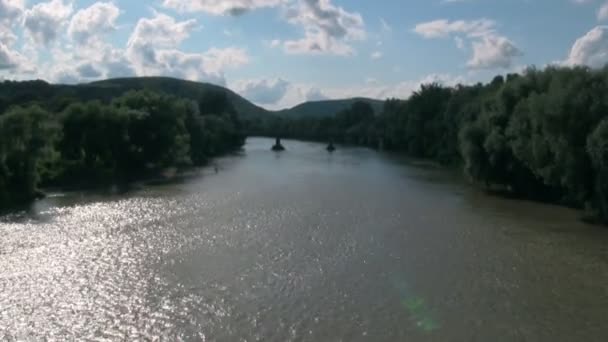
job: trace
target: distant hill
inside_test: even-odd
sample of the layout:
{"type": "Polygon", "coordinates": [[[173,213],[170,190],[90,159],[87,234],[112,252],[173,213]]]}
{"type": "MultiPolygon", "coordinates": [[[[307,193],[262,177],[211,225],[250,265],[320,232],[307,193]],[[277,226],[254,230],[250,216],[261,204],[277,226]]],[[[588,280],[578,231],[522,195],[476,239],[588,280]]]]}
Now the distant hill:
{"type": "Polygon", "coordinates": [[[224,92],[242,118],[249,119],[263,118],[273,114],[287,118],[318,117],[332,116],[349,107],[356,101],[364,101],[370,103],[378,114],[382,109],[383,101],[364,98],[357,98],[341,100],[329,100],[304,103],[290,109],[278,111],[269,111],[252,103],[229,89],[212,84],[189,81],[166,77],[138,77],[136,78],[126,78],[112,79],[77,85],[54,85],[41,80],[20,82],[12,81],[0,82],[0,114],[11,105],[21,105],[29,103],[38,103],[45,108],[55,111],[63,110],[70,103],[77,101],[85,101],[98,100],[106,102],[125,93],[130,90],[149,90],[158,91],[185,98],[198,99],[207,92],[224,92]]]}
{"type": "Polygon", "coordinates": [[[374,110],[376,114],[380,113],[383,109],[384,101],[366,98],[351,98],[353,99],[335,100],[327,100],[308,102],[301,104],[290,109],[274,112],[282,117],[293,118],[313,117],[315,118],[332,116],[343,110],[347,109],[352,106],[355,102],[360,101],[366,102],[370,104],[374,110]]]}
{"type": "Polygon", "coordinates": [[[188,81],[164,77],[141,77],[137,78],[129,78],[113,79],[77,85],[54,85],[40,80],[19,82],[10,81],[0,82],[0,113],[10,106],[31,103],[38,103],[44,107],[56,111],[61,110],[68,104],[76,100],[81,101],[89,101],[93,100],[108,101],[131,90],[150,90],[162,92],[176,96],[197,100],[207,92],[225,92],[240,116],[246,118],[262,117],[270,113],[265,109],[257,106],[230,90],[223,87],[211,84],[188,81]]]}
{"type": "Polygon", "coordinates": [[[173,95],[188,98],[197,99],[206,92],[215,91],[221,91],[226,93],[229,99],[240,116],[245,118],[258,117],[268,114],[267,110],[252,103],[229,89],[220,86],[207,83],[202,83],[177,79],[164,77],[141,77],[137,78],[130,78],[114,79],[94,82],[87,85],[97,88],[114,89],[118,92],[122,92],[130,90],[140,90],[145,89],[163,92],[173,95]]]}

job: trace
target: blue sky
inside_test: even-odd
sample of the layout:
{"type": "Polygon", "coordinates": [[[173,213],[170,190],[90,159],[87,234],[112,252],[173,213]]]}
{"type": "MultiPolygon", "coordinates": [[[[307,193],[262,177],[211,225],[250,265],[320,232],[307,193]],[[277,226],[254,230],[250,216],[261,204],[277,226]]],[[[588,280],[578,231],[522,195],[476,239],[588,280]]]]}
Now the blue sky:
{"type": "Polygon", "coordinates": [[[608,61],[608,28],[602,25],[608,21],[608,2],[601,0],[263,0],[169,0],[135,1],[53,0],[47,1],[0,0],[0,77],[6,79],[44,79],[51,82],[76,83],[111,77],[164,75],[225,85],[264,107],[275,109],[292,106],[307,100],[361,96],[381,98],[406,97],[422,83],[432,81],[448,84],[488,81],[496,74],[521,71],[528,65],[544,66],[549,64],[601,66],[608,61]]]}

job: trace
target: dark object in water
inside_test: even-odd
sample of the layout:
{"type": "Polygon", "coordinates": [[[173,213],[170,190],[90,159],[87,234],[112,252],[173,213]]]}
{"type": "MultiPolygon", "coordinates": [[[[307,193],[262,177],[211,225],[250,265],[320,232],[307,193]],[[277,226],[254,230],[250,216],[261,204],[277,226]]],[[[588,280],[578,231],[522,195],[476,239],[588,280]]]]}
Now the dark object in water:
{"type": "Polygon", "coordinates": [[[285,151],[285,149],[283,145],[281,144],[281,140],[280,138],[276,138],[276,140],[275,144],[272,148],[272,151],[285,151]]]}
{"type": "Polygon", "coordinates": [[[43,199],[47,197],[47,194],[39,190],[35,190],[34,197],[36,199],[43,199]]]}
{"type": "Polygon", "coordinates": [[[336,148],[333,143],[334,142],[330,142],[327,148],[327,151],[329,152],[333,152],[337,149],[336,148]]]}

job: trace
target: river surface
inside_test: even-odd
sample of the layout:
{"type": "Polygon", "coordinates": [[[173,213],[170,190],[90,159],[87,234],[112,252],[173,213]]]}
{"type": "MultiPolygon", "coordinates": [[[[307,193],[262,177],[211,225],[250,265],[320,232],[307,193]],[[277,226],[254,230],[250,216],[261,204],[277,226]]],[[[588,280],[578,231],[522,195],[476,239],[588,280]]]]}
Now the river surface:
{"type": "Polygon", "coordinates": [[[221,159],[198,176],[177,183],[143,187],[126,194],[72,193],[56,195],[36,203],[27,210],[0,217],[0,340],[79,340],[118,341],[131,340],[210,341],[608,341],[608,230],[579,223],[577,212],[559,207],[490,197],[464,184],[459,177],[440,169],[362,148],[343,148],[329,155],[320,144],[284,141],[288,151],[279,155],[270,151],[272,140],[251,138],[241,154],[221,159]]]}

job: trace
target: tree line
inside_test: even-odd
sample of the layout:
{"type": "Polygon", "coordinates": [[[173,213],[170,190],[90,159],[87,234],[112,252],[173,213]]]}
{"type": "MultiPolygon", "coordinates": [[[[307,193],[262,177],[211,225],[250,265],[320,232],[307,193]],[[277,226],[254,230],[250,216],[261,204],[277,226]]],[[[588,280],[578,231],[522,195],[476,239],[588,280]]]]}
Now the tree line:
{"type": "Polygon", "coordinates": [[[41,194],[39,187],[44,186],[76,186],[124,183],[146,176],[156,175],[168,168],[183,168],[203,165],[211,158],[242,147],[244,140],[243,127],[235,111],[224,92],[208,92],[196,101],[149,91],[129,91],[107,103],[96,101],[81,102],[72,100],[66,101],[61,111],[53,111],[39,103],[15,106],[6,105],[6,109],[0,116],[0,208],[31,200],[41,194]]]}
{"type": "Polygon", "coordinates": [[[531,68],[522,73],[495,77],[490,83],[449,87],[438,84],[425,84],[407,100],[386,100],[382,113],[374,113],[368,104],[360,102],[330,118],[305,118],[294,120],[276,117],[249,123],[253,134],[363,145],[401,152],[417,158],[433,159],[443,164],[462,167],[466,175],[474,182],[489,189],[504,191],[519,197],[552,202],[586,209],[604,223],[608,223],[608,68],[594,69],[583,67],[548,67],[542,70],[531,68]]]}

